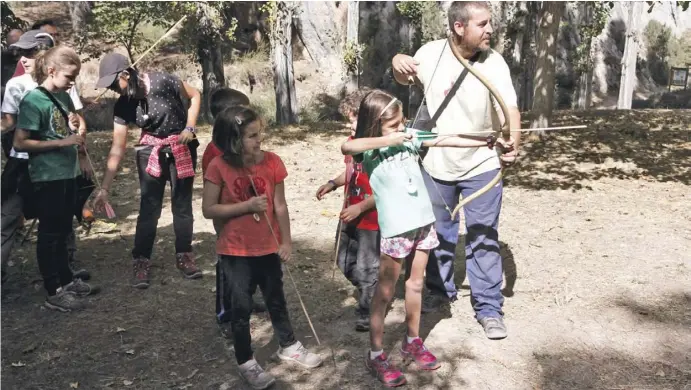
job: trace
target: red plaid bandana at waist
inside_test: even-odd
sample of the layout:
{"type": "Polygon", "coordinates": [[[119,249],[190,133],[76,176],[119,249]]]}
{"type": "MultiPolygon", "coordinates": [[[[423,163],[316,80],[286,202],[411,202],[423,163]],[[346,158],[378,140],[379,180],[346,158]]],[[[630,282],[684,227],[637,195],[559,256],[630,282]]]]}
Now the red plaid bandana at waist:
{"type": "Polygon", "coordinates": [[[154,177],[161,177],[161,166],[159,160],[159,154],[162,146],[169,145],[174,156],[178,179],[182,179],[195,176],[191,154],[188,146],[183,144],[178,144],[179,135],[172,135],[166,138],[157,138],[147,133],[143,133],[140,139],[140,144],[154,146],[145,171],[154,177]]]}

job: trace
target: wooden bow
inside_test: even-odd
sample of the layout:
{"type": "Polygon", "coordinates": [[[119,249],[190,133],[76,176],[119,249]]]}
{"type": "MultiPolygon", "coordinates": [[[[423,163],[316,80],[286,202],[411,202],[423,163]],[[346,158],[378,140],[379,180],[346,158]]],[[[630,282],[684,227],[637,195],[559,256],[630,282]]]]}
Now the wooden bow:
{"type": "MultiPolygon", "coordinates": [[[[448,40],[448,44],[457,60],[485,86],[500,106],[504,119],[504,121],[497,135],[503,137],[507,142],[510,138],[510,115],[507,107],[501,96],[493,85],[479,72],[475,68],[471,67],[467,60],[461,54],[458,48],[453,41],[453,36],[449,36],[448,40]]],[[[456,215],[462,207],[482,195],[496,185],[503,178],[503,166],[501,166],[499,171],[493,179],[482,188],[466,198],[462,198],[462,195],[459,196],[459,203],[454,209],[451,215],[451,219],[454,220],[456,215]]]]}

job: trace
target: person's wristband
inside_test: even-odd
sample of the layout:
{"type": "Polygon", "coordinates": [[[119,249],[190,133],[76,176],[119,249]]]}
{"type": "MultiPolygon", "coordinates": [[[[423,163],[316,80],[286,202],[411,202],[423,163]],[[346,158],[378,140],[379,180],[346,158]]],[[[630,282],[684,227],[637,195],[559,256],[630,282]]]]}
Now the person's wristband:
{"type": "Polygon", "coordinates": [[[196,130],[195,127],[191,126],[187,126],[183,129],[189,131],[194,134],[196,134],[196,130]]]}
{"type": "Polygon", "coordinates": [[[333,180],[328,180],[328,184],[329,183],[334,187],[332,188],[336,188],[338,187],[335,181],[333,180]]]}

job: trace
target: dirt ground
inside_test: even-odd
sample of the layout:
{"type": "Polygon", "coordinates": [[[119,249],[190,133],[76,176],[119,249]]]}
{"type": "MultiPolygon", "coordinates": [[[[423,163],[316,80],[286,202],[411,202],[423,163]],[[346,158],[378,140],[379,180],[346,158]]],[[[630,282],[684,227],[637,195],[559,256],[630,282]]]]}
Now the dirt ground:
{"type": "MultiPolygon", "coordinates": [[[[463,260],[456,261],[456,279],[461,298],[446,312],[423,316],[422,332],[428,346],[444,362],[439,371],[428,373],[406,369],[410,389],[691,389],[691,229],[689,111],[560,112],[554,125],[588,124],[586,131],[552,133],[543,141],[525,142],[523,161],[507,173],[500,231],[506,278],[505,309],[509,338],[490,342],[473,318],[463,260]]],[[[130,257],[139,198],[132,148],[128,151],[111,200],[118,215],[114,230],[96,226],[89,235],[81,234],[78,255],[104,290],[90,299],[87,311],[63,314],[43,309],[44,293],[35,261],[35,237],[18,247],[13,256],[9,282],[2,286],[2,389],[246,389],[238,375],[231,347],[221,338],[214,320],[214,236],[212,224],[201,216],[201,172],[195,183],[195,253],[206,274],[201,281],[183,280],[175,268],[171,213],[167,200],[159,225],[151,288],[143,291],[130,288],[130,257]]],[[[322,203],[313,198],[317,187],[343,168],[338,148],[346,133],[340,124],[273,130],[264,148],[278,153],[288,166],[287,195],[291,214],[295,259],[289,266],[322,342],[320,347],[312,336],[288,276],[284,279],[291,317],[299,339],[324,357],[324,366],[311,372],[274,360],[276,345],[267,315],[253,316],[253,341],[259,362],[277,377],[276,389],[359,389],[380,388],[362,366],[369,335],[354,331],[354,290],[340,273],[331,279],[333,245],[341,194],[330,194],[322,203]]],[[[404,331],[402,288],[387,318],[386,349],[394,355],[404,331]]],[[[92,134],[91,147],[99,171],[110,141],[108,133],[92,134]]],[[[202,152],[209,139],[202,134],[202,152]]]]}

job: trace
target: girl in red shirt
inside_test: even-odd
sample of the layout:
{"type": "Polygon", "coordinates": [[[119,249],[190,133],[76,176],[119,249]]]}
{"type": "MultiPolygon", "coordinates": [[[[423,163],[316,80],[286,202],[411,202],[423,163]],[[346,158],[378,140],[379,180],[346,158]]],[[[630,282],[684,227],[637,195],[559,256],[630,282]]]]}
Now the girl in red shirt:
{"type": "Polygon", "coordinates": [[[252,307],[252,291],[256,285],[261,289],[280,347],[277,354],[280,359],[292,361],[308,368],[315,368],[323,363],[320,356],[310,352],[295,338],[290,321],[283,289],[281,261],[289,261],[292,249],[289,214],[285,198],[284,183],[287,173],[285,166],[278,155],[261,150],[263,121],[253,110],[243,107],[232,107],[220,113],[213,126],[225,128],[223,132],[214,131],[216,144],[224,153],[212,160],[206,171],[202,208],[205,219],[224,220],[215,246],[220,259],[220,266],[228,279],[224,289],[230,300],[231,320],[236,359],[242,376],[255,388],[266,388],[276,380],[271,375],[265,372],[253,357],[249,324],[252,307]]]}

